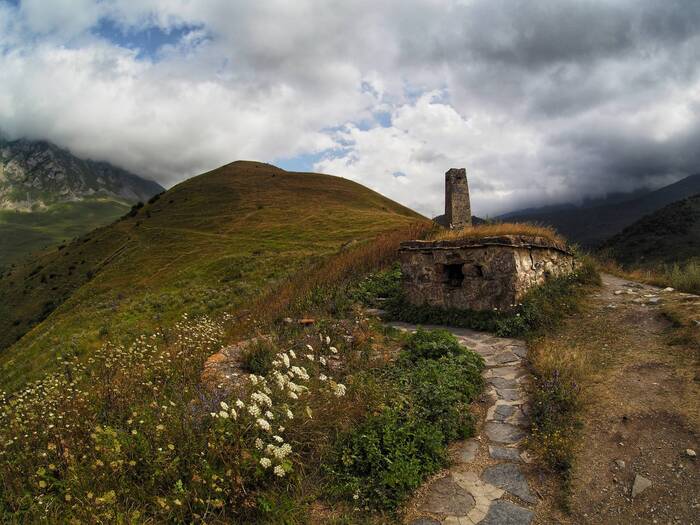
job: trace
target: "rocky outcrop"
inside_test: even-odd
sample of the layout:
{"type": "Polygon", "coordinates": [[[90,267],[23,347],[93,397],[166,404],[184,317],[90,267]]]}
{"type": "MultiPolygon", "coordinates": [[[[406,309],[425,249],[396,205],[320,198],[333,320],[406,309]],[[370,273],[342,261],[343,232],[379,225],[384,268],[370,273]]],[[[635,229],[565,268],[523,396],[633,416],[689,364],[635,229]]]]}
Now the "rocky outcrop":
{"type": "Polygon", "coordinates": [[[81,159],[51,143],[26,140],[6,141],[0,138],[0,209],[30,210],[43,208],[53,203],[75,201],[93,197],[106,197],[113,198],[129,203],[144,202],[154,195],[165,190],[159,184],[142,178],[107,163],[81,159]]]}
{"type": "Polygon", "coordinates": [[[506,310],[518,304],[529,289],[536,285],[544,283],[548,278],[573,272],[575,258],[563,243],[537,236],[515,235],[497,237],[434,241],[410,241],[401,244],[400,253],[401,266],[404,277],[403,287],[407,298],[412,304],[435,306],[452,309],[491,310],[495,309],[506,310]]]}

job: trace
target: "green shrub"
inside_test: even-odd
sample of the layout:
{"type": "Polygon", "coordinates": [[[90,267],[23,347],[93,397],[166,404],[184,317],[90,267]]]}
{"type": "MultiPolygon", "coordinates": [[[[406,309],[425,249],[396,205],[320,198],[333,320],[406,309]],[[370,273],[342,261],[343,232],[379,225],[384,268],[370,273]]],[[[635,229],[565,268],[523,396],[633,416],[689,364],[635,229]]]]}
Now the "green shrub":
{"type": "Polygon", "coordinates": [[[446,461],[444,437],[436,426],[419,419],[411,417],[394,408],[388,408],[371,417],[362,425],[346,435],[339,448],[335,463],[328,473],[333,479],[333,491],[338,495],[347,496],[373,508],[394,509],[409,493],[420,485],[424,477],[442,467],[446,461]]]}
{"type": "Polygon", "coordinates": [[[481,356],[459,346],[455,338],[445,331],[426,332],[421,330],[407,341],[402,359],[396,365],[387,367],[378,372],[378,381],[383,384],[385,393],[384,404],[377,413],[368,417],[364,424],[351,430],[339,439],[327,468],[331,495],[359,500],[363,507],[393,510],[429,475],[444,466],[446,457],[446,445],[453,440],[470,436],[474,434],[474,421],[468,410],[468,406],[484,387],[481,372],[484,366],[481,356]]]}
{"type": "Polygon", "coordinates": [[[367,306],[376,306],[382,303],[377,299],[390,299],[398,296],[401,292],[401,284],[402,274],[398,262],[389,269],[370,274],[358,283],[350,293],[352,299],[367,306]]]}
{"type": "Polygon", "coordinates": [[[461,355],[443,357],[438,360],[425,360],[404,374],[404,380],[419,419],[427,421],[436,426],[448,442],[472,435],[474,431],[474,421],[468,409],[468,405],[479,393],[483,386],[481,371],[483,367],[483,360],[476,354],[466,351],[461,355]]]}
{"type": "Polygon", "coordinates": [[[273,361],[277,353],[276,349],[270,341],[259,339],[252,343],[243,351],[241,356],[242,362],[242,367],[247,371],[253,374],[264,376],[268,374],[273,369],[273,361]]]}
{"type": "Polygon", "coordinates": [[[420,359],[437,359],[446,356],[458,355],[466,351],[459,343],[456,337],[446,330],[441,329],[428,331],[421,328],[411,335],[405,345],[405,349],[404,356],[412,361],[416,361],[420,359]]]}

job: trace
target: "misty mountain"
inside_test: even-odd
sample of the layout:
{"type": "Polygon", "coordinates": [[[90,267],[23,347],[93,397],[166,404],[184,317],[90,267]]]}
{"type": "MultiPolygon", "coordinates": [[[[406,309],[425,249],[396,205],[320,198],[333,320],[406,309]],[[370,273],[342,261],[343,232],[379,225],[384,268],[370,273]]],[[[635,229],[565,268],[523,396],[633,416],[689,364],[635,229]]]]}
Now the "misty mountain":
{"type": "Polygon", "coordinates": [[[700,194],[672,203],[640,219],[601,245],[600,252],[626,266],[647,266],[662,263],[679,263],[700,256],[700,194]]]}
{"type": "Polygon", "coordinates": [[[585,247],[595,247],[644,216],[652,213],[667,205],[700,193],[700,173],[687,177],[677,182],[654,191],[643,190],[629,194],[616,194],[603,199],[585,202],[581,205],[567,204],[560,206],[521,210],[502,215],[496,218],[511,221],[542,223],[553,227],[572,241],[580,244],[585,247]]]}
{"type": "Polygon", "coordinates": [[[165,190],[157,183],[140,177],[108,163],[78,158],[68,151],[48,142],[22,139],[13,141],[6,141],[0,138],[0,209],[10,209],[27,211],[43,209],[52,204],[64,202],[75,202],[90,198],[109,198],[131,204],[147,200],[152,196],[165,190]]]}

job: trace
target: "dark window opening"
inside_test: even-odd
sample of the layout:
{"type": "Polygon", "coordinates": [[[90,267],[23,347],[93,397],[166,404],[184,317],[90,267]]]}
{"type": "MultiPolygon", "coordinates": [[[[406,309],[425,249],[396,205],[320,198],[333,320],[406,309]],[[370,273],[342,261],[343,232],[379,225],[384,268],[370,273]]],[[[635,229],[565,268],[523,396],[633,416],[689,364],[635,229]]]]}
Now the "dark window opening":
{"type": "Polygon", "coordinates": [[[443,266],[444,279],[447,284],[452,287],[461,287],[464,280],[464,276],[462,264],[448,264],[443,266]]]}

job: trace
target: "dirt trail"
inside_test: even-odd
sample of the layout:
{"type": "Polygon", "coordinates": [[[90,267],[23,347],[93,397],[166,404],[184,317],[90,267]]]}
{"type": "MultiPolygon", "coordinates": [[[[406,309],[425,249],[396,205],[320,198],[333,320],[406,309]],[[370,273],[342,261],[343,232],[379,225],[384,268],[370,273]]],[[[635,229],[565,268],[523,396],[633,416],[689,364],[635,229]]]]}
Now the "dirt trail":
{"type": "Polygon", "coordinates": [[[561,334],[569,343],[602,355],[592,382],[583,389],[587,405],[585,410],[581,444],[573,469],[571,507],[569,514],[563,515],[552,509],[536,516],[535,523],[656,524],[700,524],[700,467],[694,453],[700,453],[700,375],[698,371],[697,350],[669,344],[671,325],[662,313],[663,304],[673,301],[697,302],[700,320],[700,297],[651,287],[604,274],[602,289],[592,297],[591,308],[579,318],[570,321],[561,334]],[[637,478],[640,487],[645,484],[643,477],[652,484],[632,498],[632,488],[637,478]]]}

